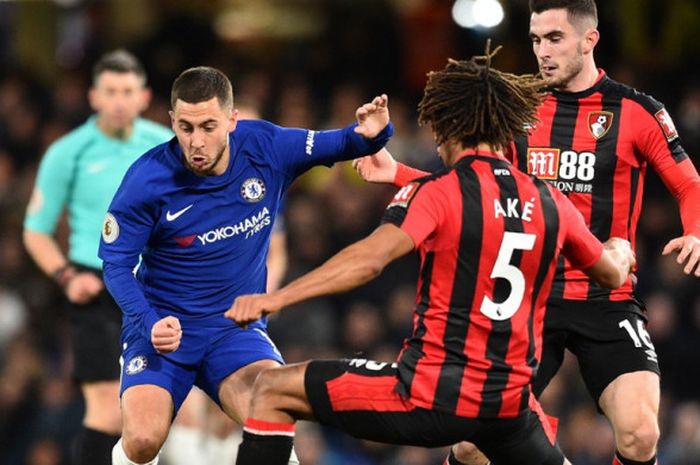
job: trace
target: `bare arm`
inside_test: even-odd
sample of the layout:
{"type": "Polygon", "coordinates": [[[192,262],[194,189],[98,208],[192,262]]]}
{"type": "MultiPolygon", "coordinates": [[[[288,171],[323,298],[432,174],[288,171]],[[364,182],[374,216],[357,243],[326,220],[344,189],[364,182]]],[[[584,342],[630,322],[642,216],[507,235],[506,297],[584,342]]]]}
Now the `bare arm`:
{"type": "Polygon", "coordinates": [[[377,153],[358,158],[352,161],[352,166],[365,181],[373,183],[384,183],[388,184],[393,183],[397,169],[397,163],[389,151],[384,148],[377,153]]]}
{"type": "Polygon", "coordinates": [[[670,240],[663,249],[662,254],[667,255],[673,252],[678,252],[676,259],[677,263],[681,265],[685,264],[683,270],[684,274],[693,274],[700,278],[700,178],[691,160],[687,159],[681,163],[659,173],[663,181],[678,201],[681,217],[684,227],[684,235],[670,240]]]}
{"type": "Polygon", "coordinates": [[[23,233],[23,240],[25,248],[31,257],[41,270],[48,276],[52,276],[60,269],[69,263],[54,238],[50,235],[25,229],[23,233]]]}
{"type": "Polygon", "coordinates": [[[77,304],[85,304],[94,298],[103,288],[103,282],[92,273],[84,272],[79,272],[71,266],[54,238],[50,235],[25,229],[23,235],[23,239],[26,250],[42,271],[56,281],[62,288],[70,301],[77,304]]]}
{"type": "Polygon", "coordinates": [[[322,265],[279,290],[269,294],[248,295],[238,297],[231,308],[224,315],[242,326],[244,326],[268,314],[274,313],[289,305],[318,296],[342,292],[355,288],[378,276],[387,264],[414,249],[414,243],[410,236],[395,225],[384,224],[368,237],[345,248],[322,265]]]}
{"type": "Polygon", "coordinates": [[[402,187],[414,180],[430,174],[430,173],[408,166],[395,160],[389,151],[384,148],[377,153],[358,158],[354,160],[352,166],[365,181],[373,183],[380,183],[393,184],[398,187],[402,187]]]}
{"type": "Polygon", "coordinates": [[[635,255],[631,248],[630,243],[623,239],[614,237],[607,240],[604,244],[604,250],[599,260],[591,267],[585,270],[586,274],[594,280],[601,286],[606,288],[615,289],[623,285],[636,263],[635,255]]]}

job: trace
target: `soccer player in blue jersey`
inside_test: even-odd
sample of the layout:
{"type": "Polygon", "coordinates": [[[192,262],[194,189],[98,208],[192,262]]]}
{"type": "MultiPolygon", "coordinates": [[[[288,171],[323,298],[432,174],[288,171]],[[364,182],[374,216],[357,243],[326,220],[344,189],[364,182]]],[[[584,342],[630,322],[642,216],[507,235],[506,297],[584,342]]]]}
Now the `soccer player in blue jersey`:
{"type": "Polygon", "coordinates": [[[101,278],[101,262],[97,255],[100,231],[105,213],[123,175],[134,160],[150,148],[171,138],[173,133],[167,128],[137,116],[149,104],[150,92],[146,86],[146,75],[139,61],[128,52],[121,50],[105,54],[94,66],[92,87],[89,92],[90,104],[96,113],[83,124],[51,145],[41,162],[34,190],[24,222],[24,240],[27,250],[39,267],[62,287],[70,303],[71,332],[75,379],[80,383],[86,407],[74,461],[76,465],[109,465],[110,452],[118,439],[121,426],[118,393],[121,311],[104,287],[101,278]],[[67,258],[53,237],[57,223],[64,208],[68,210],[70,229],[69,250],[67,258]]]}
{"type": "Polygon", "coordinates": [[[247,415],[253,380],[262,369],[280,365],[284,361],[267,334],[265,320],[253,323],[245,331],[223,316],[237,295],[265,292],[266,280],[265,260],[275,215],[283,192],[296,177],[314,165],[329,164],[378,151],[392,134],[386,95],[379,96],[356,110],[357,123],[342,129],[323,131],[282,128],[265,121],[238,121],[230,80],[218,70],[206,66],[185,70],[173,83],[171,120],[177,138],[144,154],[128,171],[113,200],[104,222],[100,249],[106,285],[124,312],[121,395],[123,422],[122,438],[113,448],[113,464],[155,464],[174,415],[192,386],[197,384],[233,419],[241,424],[247,415]]]}

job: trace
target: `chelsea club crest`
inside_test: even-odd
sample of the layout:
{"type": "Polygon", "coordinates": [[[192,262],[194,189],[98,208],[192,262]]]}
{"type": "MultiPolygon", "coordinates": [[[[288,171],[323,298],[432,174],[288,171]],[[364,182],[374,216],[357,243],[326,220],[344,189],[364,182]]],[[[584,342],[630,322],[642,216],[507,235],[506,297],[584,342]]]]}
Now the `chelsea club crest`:
{"type": "Polygon", "coordinates": [[[133,375],[141,372],[145,369],[148,364],[147,358],[143,355],[139,355],[130,359],[126,367],[125,371],[127,375],[133,375]]]}
{"type": "Polygon", "coordinates": [[[248,202],[254,203],[259,201],[264,198],[266,193],[266,189],[265,185],[261,179],[255,178],[248,178],[242,183],[241,188],[241,194],[244,199],[248,202]]]}

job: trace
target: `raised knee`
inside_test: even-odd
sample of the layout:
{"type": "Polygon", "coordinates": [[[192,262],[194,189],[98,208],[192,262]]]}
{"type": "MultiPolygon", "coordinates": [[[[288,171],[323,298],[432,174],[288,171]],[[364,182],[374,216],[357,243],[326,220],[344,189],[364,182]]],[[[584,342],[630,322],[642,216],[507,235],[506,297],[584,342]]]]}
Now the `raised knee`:
{"type": "Polygon", "coordinates": [[[618,449],[623,456],[629,459],[637,461],[646,461],[655,455],[660,433],[658,425],[655,418],[640,423],[619,435],[618,442],[618,449]]]}
{"type": "Polygon", "coordinates": [[[461,442],[453,446],[453,451],[457,460],[463,463],[473,465],[481,465],[487,463],[488,460],[475,445],[469,442],[461,442]]]}
{"type": "Polygon", "coordinates": [[[277,375],[278,371],[273,368],[268,368],[262,370],[258,375],[255,382],[253,391],[255,397],[262,397],[274,395],[276,389],[279,385],[279,381],[277,375]]]}
{"type": "Polygon", "coordinates": [[[162,445],[162,441],[152,435],[144,434],[133,435],[122,437],[123,447],[127,456],[132,462],[143,463],[149,462],[154,459],[159,452],[162,445]]]}

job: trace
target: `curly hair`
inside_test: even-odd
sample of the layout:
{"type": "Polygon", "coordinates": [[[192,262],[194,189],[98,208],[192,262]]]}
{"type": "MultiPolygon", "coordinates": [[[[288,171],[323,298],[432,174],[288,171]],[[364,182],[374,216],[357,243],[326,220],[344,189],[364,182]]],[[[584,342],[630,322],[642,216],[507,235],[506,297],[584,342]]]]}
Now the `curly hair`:
{"type": "Polygon", "coordinates": [[[422,99],[418,106],[420,124],[430,124],[439,145],[449,139],[458,141],[465,147],[475,147],[481,143],[485,143],[497,150],[505,147],[519,135],[526,135],[529,128],[537,122],[537,108],[544,96],[540,91],[546,84],[536,75],[516,75],[500,71],[491,67],[491,59],[500,51],[500,46],[491,52],[488,40],[484,56],[475,56],[468,60],[461,61],[449,59],[446,67],[442,70],[428,73],[428,79],[422,99]]]}

